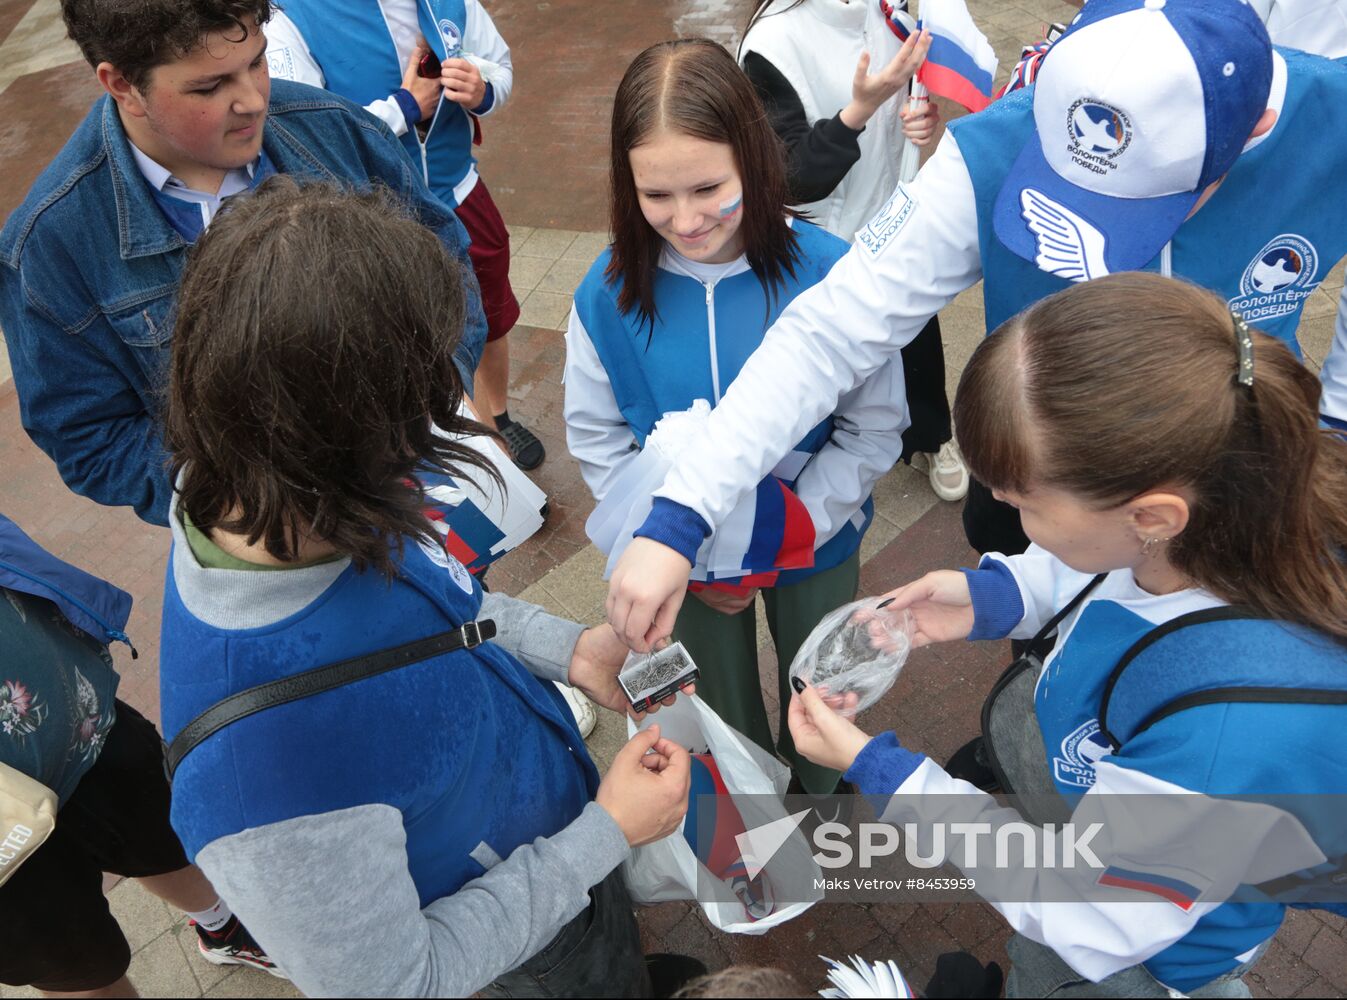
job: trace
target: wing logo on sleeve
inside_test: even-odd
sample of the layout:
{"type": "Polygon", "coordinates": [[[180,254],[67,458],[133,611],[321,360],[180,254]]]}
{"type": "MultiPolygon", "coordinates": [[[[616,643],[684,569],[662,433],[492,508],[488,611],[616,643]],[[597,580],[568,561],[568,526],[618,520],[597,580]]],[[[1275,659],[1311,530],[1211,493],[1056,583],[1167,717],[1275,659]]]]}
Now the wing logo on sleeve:
{"type": "Polygon", "coordinates": [[[1024,188],[1020,198],[1023,218],[1037,242],[1036,266],[1041,270],[1067,280],[1079,282],[1109,274],[1105,259],[1106,238],[1102,232],[1082,217],[1033,188],[1024,188]]]}
{"type": "Polygon", "coordinates": [[[877,257],[901,230],[907,223],[917,206],[917,202],[906,191],[903,187],[899,186],[885,204],[866,226],[856,233],[855,240],[873,257],[877,257]]]}
{"type": "Polygon", "coordinates": [[[1109,865],[1098,877],[1097,884],[1101,886],[1131,890],[1159,897],[1177,906],[1185,912],[1190,911],[1209,884],[1193,873],[1175,870],[1164,873],[1132,866],[1109,865]]]}

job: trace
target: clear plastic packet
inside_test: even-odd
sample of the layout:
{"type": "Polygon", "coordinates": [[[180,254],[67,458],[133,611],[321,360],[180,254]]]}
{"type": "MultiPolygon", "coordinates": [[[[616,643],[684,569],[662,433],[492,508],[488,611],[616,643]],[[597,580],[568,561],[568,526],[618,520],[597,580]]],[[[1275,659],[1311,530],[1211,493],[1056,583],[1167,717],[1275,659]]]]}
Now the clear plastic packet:
{"type": "Polygon", "coordinates": [[[837,609],[825,616],[802,644],[790,668],[790,678],[798,677],[819,688],[821,694],[842,699],[842,705],[835,706],[843,715],[852,716],[876,703],[893,685],[910,651],[913,625],[909,611],[881,607],[888,602],[880,597],[861,599],[837,609]]]}

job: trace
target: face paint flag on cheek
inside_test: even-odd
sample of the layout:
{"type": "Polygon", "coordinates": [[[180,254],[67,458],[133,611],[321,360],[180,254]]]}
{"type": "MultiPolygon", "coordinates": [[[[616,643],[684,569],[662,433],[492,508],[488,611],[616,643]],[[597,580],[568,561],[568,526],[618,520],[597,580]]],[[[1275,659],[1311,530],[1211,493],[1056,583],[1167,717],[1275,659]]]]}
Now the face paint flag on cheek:
{"type": "Polygon", "coordinates": [[[742,209],[742,192],[732,198],[721,202],[719,206],[719,212],[720,216],[723,220],[732,217],[742,209]]]}

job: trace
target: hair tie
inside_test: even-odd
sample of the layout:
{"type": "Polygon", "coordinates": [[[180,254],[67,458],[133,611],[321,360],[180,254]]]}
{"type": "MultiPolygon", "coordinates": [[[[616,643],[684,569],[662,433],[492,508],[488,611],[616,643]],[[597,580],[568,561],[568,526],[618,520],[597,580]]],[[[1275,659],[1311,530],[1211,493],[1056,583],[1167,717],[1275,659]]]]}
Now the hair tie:
{"type": "Polygon", "coordinates": [[[1237,380],[1238,384],[1247,388],[1252,388],[1254,380],[1254,345],[1250,328],[1242,316],[1232,311],[1231,315],[1234,325],[1238,356],[1237,380]]]}

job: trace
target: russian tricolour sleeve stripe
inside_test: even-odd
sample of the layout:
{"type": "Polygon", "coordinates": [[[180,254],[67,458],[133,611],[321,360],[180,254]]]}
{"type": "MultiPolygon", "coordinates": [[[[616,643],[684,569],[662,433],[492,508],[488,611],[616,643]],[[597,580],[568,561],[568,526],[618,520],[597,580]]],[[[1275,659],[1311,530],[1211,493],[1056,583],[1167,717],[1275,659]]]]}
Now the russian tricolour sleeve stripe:
{"type": "Polygon", "coordinates": [[[1135,890],[1164,898],[1187,912],[1194,904],[1201,892],[1194,886],[1181,880],[1149,873],[1110,866],[1099,876],[1098,885],[1135,890]]]}

